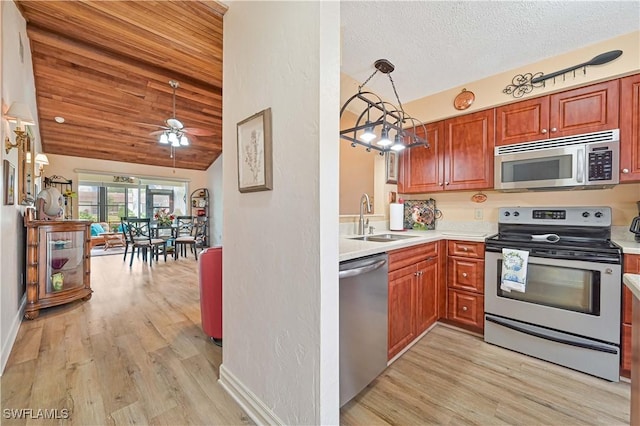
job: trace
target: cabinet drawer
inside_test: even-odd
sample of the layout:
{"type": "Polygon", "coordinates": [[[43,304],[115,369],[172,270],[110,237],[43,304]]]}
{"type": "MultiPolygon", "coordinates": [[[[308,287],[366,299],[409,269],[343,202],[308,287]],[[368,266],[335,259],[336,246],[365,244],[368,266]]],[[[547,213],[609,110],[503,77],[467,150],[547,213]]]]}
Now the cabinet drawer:
{"type": "Polygon", "coordinates": [[[454,241],[448,241],[448,252],[449,256],[459,256],[463,257],[484,258],[484,242],[454,241]]]}
{"type": "Polygon", "coordinates": [[[483,330],[484,320],[484,296],[463,291],[448,289],[448,319],[457,323],[471,327],[479,330],[483,330]]]}
{"type": "Polygon", "coordinates": [[[395,250],[388,253],[389,271],[393,271],[419,262],[428,258],[437,256],[437,243],[435,242],[415,246],[404,249],[395,250]]]}
{"type": "Polygon", "coordinates": [[[448,287],[455,288],[482,293],[484,292],[484,260],[457,258],[450,257],[448,260],[448,287]]]}

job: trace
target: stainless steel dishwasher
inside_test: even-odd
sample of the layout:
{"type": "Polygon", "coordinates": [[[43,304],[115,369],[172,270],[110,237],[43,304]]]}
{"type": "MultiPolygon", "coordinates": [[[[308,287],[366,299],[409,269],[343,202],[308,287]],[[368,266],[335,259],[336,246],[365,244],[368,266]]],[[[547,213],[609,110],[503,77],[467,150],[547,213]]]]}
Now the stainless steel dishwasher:
{"type": "Polygon", "coordinates": [[[387,366],[388,301],[388,258],[387,253],[341,262],[339,268],[339,283],[340,365],[340,406],[342,406],[356,395],[380,374],[387,366]]]}

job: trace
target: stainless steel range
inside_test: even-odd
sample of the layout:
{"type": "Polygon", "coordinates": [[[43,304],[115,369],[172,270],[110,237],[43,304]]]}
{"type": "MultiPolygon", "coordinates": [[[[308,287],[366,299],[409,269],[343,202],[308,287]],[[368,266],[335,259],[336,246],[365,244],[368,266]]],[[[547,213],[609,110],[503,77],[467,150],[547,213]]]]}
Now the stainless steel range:
{"type": "Polygon", "coordinates": [[[536,208],[532,207],[514,207],[499,209],[499,234],[486,239],[485,272],[485,341],[497,345],[613,381],[619,381],[620,343],[621,271],[622,256],[621,249],[610,241],[611,229],[611,209],[607,207],[536,208]],[[503,258],[513,256],[526,260],[521,271],[525,279],[521,286],[505,286],[510,261],[503,267],[503,258]]]}

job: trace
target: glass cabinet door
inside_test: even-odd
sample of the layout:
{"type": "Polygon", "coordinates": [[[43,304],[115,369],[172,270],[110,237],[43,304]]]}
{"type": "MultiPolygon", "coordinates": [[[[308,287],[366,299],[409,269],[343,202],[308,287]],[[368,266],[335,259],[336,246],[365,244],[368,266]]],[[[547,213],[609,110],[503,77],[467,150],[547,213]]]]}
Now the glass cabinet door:
{"type": "Polygon", "coordinates": [[[84,232],[81,230],[75,230],[60,232],[54,232],[46,229],[41,229],[40,242],[45,244],[45,250],[41,250],[41,256],[45,257],[39,260],[41,277],[40,281],[44,294],[49,295],[58,293],[84,286],[84,232]]]}

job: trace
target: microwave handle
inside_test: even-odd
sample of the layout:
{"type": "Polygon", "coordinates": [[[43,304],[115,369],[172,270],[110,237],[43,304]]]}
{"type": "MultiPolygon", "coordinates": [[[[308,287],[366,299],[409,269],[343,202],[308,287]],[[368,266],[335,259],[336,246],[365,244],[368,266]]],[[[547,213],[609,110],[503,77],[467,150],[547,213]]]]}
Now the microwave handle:
{"type": "Polygon", "coordinates": [[[577,158],[576,181],[579,183],[583,183],[584,180],[585,156],[584,148],[579,148],[577,151],[577,158]]]}

